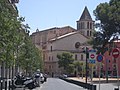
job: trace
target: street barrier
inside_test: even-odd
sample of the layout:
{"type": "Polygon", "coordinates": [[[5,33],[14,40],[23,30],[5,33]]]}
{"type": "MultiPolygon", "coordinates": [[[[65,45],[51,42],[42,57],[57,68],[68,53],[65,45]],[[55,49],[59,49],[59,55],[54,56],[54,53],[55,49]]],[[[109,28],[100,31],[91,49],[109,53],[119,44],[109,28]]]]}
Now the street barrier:
{"type": "Polygon", "coordinates": [[[80,86],[87,89],[92,90],[96,90],[96,85],[91,84],[82,82],[69,79],[65,78],[59,78],[70,83],[72,83],[80,86]]]}

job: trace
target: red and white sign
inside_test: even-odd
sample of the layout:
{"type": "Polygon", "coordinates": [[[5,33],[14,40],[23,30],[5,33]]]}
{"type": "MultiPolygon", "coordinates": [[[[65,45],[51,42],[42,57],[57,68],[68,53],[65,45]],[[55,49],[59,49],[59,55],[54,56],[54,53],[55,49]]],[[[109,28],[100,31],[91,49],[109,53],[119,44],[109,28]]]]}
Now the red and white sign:
{"type": "Polygon", "coordinates": [[[94,56],[96,55],[92,54],[89,56],[93,59],[96,57],[94,56]]]}
{"type": "Polygon", "coordinates": [[[96,52],[89,52],[89,60],[96,60],[96,52]]]}
{"type": "Polygon", "coordinates": [[[114,58],[118,58],[118,57],[120,53],[119,49],[117,48],[115,48],[114,50],[113,48],[112,55],[114,58]]]}

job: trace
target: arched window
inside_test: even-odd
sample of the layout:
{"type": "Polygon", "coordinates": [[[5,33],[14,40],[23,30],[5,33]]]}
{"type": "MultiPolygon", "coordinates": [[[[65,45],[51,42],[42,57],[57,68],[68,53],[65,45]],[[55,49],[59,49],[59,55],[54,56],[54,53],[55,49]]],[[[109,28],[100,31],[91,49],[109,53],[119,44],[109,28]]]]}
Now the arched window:
{"type": "Polygon", "coordinates": [[[90,23],[90,29],[92,29],[92,23],[90,23]]]}
{"type": "Polygon", "coordinates": [[[52,45],[51,47],[51,53],[52,51],[52,45]]]}
{"type": "Polygon", "coordinates": [[[92,36],[92,31],[90,31],[90,36],[92,36]]]}
{"type": "Polygon", "coordinates": [[[89,22],[87,22],[87,29],[89,29],[89,22]]]}
{"type": "Polygon", "coordinates": [[[89,36],[89,29],[87,32],[87,36],[89,36]]]}

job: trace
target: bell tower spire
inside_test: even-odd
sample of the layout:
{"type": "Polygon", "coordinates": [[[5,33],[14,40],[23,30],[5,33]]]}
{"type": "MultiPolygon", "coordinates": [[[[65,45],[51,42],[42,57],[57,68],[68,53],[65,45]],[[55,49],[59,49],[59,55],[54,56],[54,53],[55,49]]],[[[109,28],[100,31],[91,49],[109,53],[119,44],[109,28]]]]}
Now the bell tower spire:
{"type": "Polygon", "coordinates": [[[82,34],[83,34],[88,37],[92,37],[93,36],[94,26],[94,21],[93,21],[89,12],[86,6],[85,7],[82,14],[80,18],[77,22],[77,30],[80,30],[82,34]]]}

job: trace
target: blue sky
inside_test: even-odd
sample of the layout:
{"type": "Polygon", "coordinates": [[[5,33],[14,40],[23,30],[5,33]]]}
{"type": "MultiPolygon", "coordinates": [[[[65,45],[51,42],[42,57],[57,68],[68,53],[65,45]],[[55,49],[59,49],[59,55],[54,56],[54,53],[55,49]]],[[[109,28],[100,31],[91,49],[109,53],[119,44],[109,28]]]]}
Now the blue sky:
{"type": "Polygon", "coordinates": [[[95,10],[96,6],[100,4],[101,3],[107,2],[110,0],[18,0],[21,1],[17,5],[19,11],[19,15],[25,17],[25,23],[29,24],[29,25],[31,28],[30,33],[31,33],[35,32],[38,27],[39,30],[43,30],[54,27],[59,27],[70,26],[76,29],[76,21],[79,20],[80,17],[85,7],[86,6],[87,6],[90,13],[94,21],[95,19],[95,18],[93,14],[93,10],[95,10]]]}

